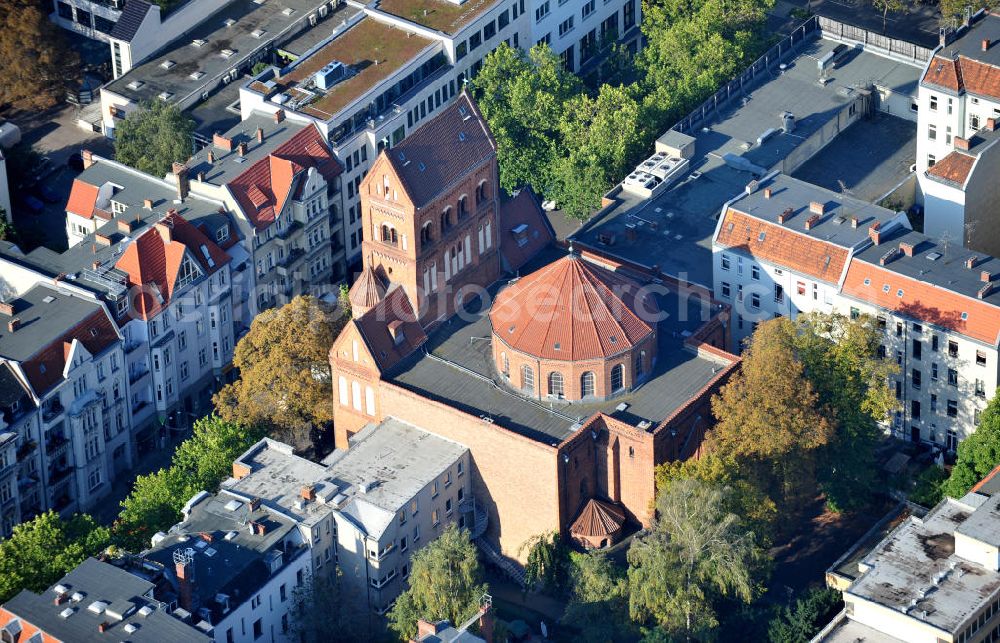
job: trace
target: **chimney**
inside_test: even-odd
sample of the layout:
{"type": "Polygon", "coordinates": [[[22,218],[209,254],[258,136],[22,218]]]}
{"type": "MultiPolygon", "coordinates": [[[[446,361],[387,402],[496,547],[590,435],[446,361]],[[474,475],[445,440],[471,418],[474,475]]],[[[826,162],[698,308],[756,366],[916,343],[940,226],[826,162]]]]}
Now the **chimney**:
{"type": "Polygon", "coordinates": [[[418,619],[417,624],[418,629],[416,638],[421,639],[427,636],[437,634],[438,630],[437,624],[423,619],[418,619]]]}
{"type": "Polygon", "coordinates": [[[59,594],[54,598],[53,603],[55,605],[60,605],[68,599],[67,594],[64,592],[59,594]]]}
{"type": "Polygon", "coordinates": [[[913,255],[914,248],[912,244],[904,242],[900,242],[899,249],[904,255],[908,257],[912,257],[913,255]]]}
{"type": "Polygon", "coordinates": [[[178,580],[178,603],[180,607],[188,612],[193,614],[195,610],[194,602],[195,570],[193,559],[193,550],[183,552],[179,549],[174,551],[175,573],[178,580]]]}
{"type": "Polygon", "coordinates": [[[763,195],[765,199],[770,199],[772,196],[772,190],[769,186],[763,190],[763,195]]]}
{"type": "Polygon", "coordinates": [[[244,157],[247,152],[247,146],[246,142],[240,142],[237,147],[237,151],[240,157],[244,157]]]}
{"type": "Polygon", "coordinates": [[[943,48],[947,43],[947,31],[945,27],[939,27],[939,46],[943,48]]]}
{"type": "Polygon", "coordinates": [[[991,42],[988,38],[984,38],[981,42],[981,48],[983,52],[989,51],[988,50],[991,44],[991,42]]]}
{"type": "Polygon", "coordinates": [[[980,276],[980,282],[990,282],[992,278],[992,273],[987,270],[982,270],[980,276]]]}
{"type": "Polygon", "coordinates": [[[207,153],[207,162],[210,164],[214,163],[215,158],[214,157],[214,153],[210,148],[207,153]]]}
{"type": "Polygon", "coordinates": [[[199,535],[204,542],[208,543],[212,543],[214,538],[212,534],[208,532],[201,532],[199,535]]]}
{"type": "Polygon", "coordinates": [[[494,643],[494,617],[490,608],[485,606],[481,609],[479,622],[480,636],[488,643],[494,643]]]}
{"type": "Polygon", "coordinates": [[[857,216],[852,216],[850,219],[852,229],[856,229],[857,228],[859,224],[859,220],[857,216]]]}
{"type": "Polygon", "coordinates": [[[213,136],[213,146],[224,151],[232,151],[233,147],[233,140],[221,134],[215,133],[213,136]]]}
{"type": "Polygon", "coordinates": [[[112,242],[110,238],[103,234],[95,234],[95,241],[99,246],[106,247],[110,246],[112,242]]]}
{"type": "Polygon", "coordinates": [[[997,118],[991,117],[986,120],[986,129],[989,131],[996,131],[997,123],[997,118]]]}
{"type": "Polygon", "coordinates": [[[284,121],[285,117],[285,113],[283,109],[278,109],[274,114],[274,123],[278,124],[284,121]]]}
{"type": "Polygon", "coordinates": [[[778,217],[778,223],[783,224],[787,222],[792,217],[793,213],[793,209],[789,207],[784,210],[778,217]]]}
{"type": "Polygon", "coordinates": [[[93,153],[88,149],[81,150],[81,155],[84,169],[88,169],[90,167],[94,164],[93,153]]]}
{"type": "Polygon", "coordinates": [[[150,210],[154,209],[153,208],[153,200],[151,199],[144,199],[143,204],[145,209],[150,210]]]}
{"type": "Polygon", "coordinates": [[[972,255],[967,257],[964,263],[966,268],[971,270],[980,262],[980,258],[976,255],[972,255]]]}
{"type": "Polygon", "coordinates": [[[205,176],[204,172],[199,171],[196,176],[198,182],[204,182],[205,176]]]}
{"type": "Polygon", "coordinates": [[[897,258],[900,253],[900,248],[891,248],[881,256],[878,263],[882,266],[886,265],[892,261],[897,258]]]}
{"type": "Polygon", "coordinates": [[[250,524],[254,535],[262,536],[267,533],[267,527],[264,523],[256,521],[251,521],[250,524]]]}
{"type": "Polygon", "coordinates": [[[131,222],[127,220],[119,219],[117,222],[118,231],[123,233],[128,234],[132,232],[132,226],[131,222]]]}
{"type": "Polygon", "coordinates": [[[992,293],[994,289],[994,282],[988,282],[979,289],[976,296],[980,299],[984,299],[992,293]]]}
{"type": "Polygon", "coordinates": [[[94,261],[91,265],[92,269],[96,272],[100,267],[102,262],[98,261],[94,261]]]}
{"type": "Polygon", "coordinates": [[[821,218],[819,214],[814,214],[807,219],[804,226],[806,230],[810,230],[818,224],[821,218]]]}
{"type": "Polygon", "coordinates": [[[172,229],[170,225],[163,221],[154,224],[154,227],[159,234],[164,244],[169,244],[172,240],[172,229]]]}
{"type": "Polygon", "coordinates": [[[970,143],[969,139],[964,138],[956,136],[953,140],[954,140],[954,149],[959,150],[968,151],[970,147],[970,143]]]}
{"type": "Polygon", "coordinates": [[[880,244],[881,239],[880,222],[876,222],[870,226],[869,231],[869,237],[872,242],[876,246],[880,244]]]}
{"type": "Polygon", "coordinates": [[[20,318],[13,318],[8,321],[8,332],[12,333],[16,332],[19,327],[20,329],[21,323],[20,318]]]}
{"type": "Polygon", "coordinates": [[[825,204],[820,202],[812,201],[809,206],[809,211],[814,214],[821,215],[825,214],[825,204]]]}
{"type": "Polygon", "coordinates": [[[248,506],[250,512],[256,511],[260,507],[261,501],[259,497],[254,497],[249,500],[248,506]]]}
{"type": "Polygon", "coordinates": [[[110,626],[108,622],[107,621],[103,621],[98,625],[98,629],[99,633],[104,633],[108,630],[110,626]]]}
{"type": "Polygon", "coordinates": [[[188,196],[190,187],[189,170],[185,164],[175,162],[172,166],[172,171],[175,175],[176,183],[177,198],[182,201],[188,196]]]}
{"type": "Polygon", "coordinates": [[[256,131],[256,136],[258,144],[262,144],[264,140],[264,132],[262,128],[258,126],[257,130],[256,131]]]}
{"type": "Polygon", "coordinates": [[[301,498],[308,501],[314,501],[316,496],[315,495],[315,488],[311,485],[306,485],[301,488],[300,493],[301,498]]]}
{"type": "Polygon", "coordinates": [[[14,307],[13,303],[8,302],[0,303],[0,313],[9,316],[13,316],[14,312],[14,307]]]}

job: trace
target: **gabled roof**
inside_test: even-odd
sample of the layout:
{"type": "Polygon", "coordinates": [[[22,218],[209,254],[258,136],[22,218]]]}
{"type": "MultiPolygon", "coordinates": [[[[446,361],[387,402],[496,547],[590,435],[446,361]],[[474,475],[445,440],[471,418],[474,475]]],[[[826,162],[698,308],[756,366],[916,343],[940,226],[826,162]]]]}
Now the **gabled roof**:
{"type": "Polygon", "coordinates": [[[78,178],[73,181],[71,190],[66,207],[66,211],[89,219],[93,218],[99,190],[99,187],[85,182],[78,178]]]}
{"type": "Polygon", "coordinates": [[[530,188],[526,186],[514,198],[505,198],[501,203],[498,214],[499,240],[501,254],[504,261],[506,270],[515,271],[523,266],[543,248],[555,240],[555,234],[536,197],[530,188]]]}
{"type": "Polygon", "coordinates": [[[571,253],[510,285],[499,293],[489,315],[494,334],[513,349],[544,359],[573,361],[610,357],[633,347],[654,333],[653,325],[639,316],[653,316],[660,310],[652,297],[635,298],[641,287],[631,280],[582,259],[571,253]]]}
{"type": "Polygon", "coordinates": [[[187,257],[196,262],[204,274],[210,275],[230,260],[229,255],[219,247],[200,230],[175,213],[170,213],[154,227],[145,231],[128,246],[116,263],[116,267],[127,274],[130,285],[140,287],[142,292],[132,296],[130,306],[145,319],[151,318],[167,305],[172,297],[183,261],[187,257]]]}
{"type": "Polygon", "coordinates": [[[75,339],[79,341],[87,351],[93,355],[98,355],[119,340],[116,328],[106,313],[99,309],[65,333],[53,339],[47,346],[27,360],[23,362],[22,367],[36,395],[41,396],[62,379],[68,355],[66,348],[75,339]]]}
{"type": "Polygon", "coordinates": [[[976,161],[976,157],[957,151],[953,151],[928,169],[927,172],[928,176],[950,183],[954,184],[959,187],[963,187],[976,161]]]}
{"type": "Polygon", "coordinates": [[[384,372],[414,351],[426,341],[426,335],[416,316],[408,296],[402,287],[397,287],[391,289],[377,305],[359,318],[352,320],[365,341],[379,369],[384,372]],[[397,327],[397,336],[402,335],[400,341],[395,341],[390,333],[390,326],[397,327]]]}
{"type": "Polygon", "coordinates": [[[953,61],[939,54],[931,60],[923,80],[924,84],[933,85],[959,93],[965,92],[1000,100],[1000,68],[962,56],[957,56],[953,61]]]}
{"type": "Polygon", "coordinates": [[[122,13],[109,34],[109,38],[130,42],[134,38],[147,14],[153,6],[145,0],[128,0],[122,13]]]}
{"type": "Polygon", "coordinates": [[[255,228],[262,229],[273,223],[285,207],[303,173],[313,167],[328,181],[341,174],[342,168],[324,143],[321,133],[313,126],[309,124],[266,156],[253,163],[250,167],[229,182],[229,187],[244,213],[255,228]]]}
{"type": "Polygon", "coordinates": [[[476,105],[464,91],[458,99],[393,148],[384,152],[414,205],[418,209],[426,205],[438,194],[443,192],[496,153],[496,146],[487,126],[476,105]]]}

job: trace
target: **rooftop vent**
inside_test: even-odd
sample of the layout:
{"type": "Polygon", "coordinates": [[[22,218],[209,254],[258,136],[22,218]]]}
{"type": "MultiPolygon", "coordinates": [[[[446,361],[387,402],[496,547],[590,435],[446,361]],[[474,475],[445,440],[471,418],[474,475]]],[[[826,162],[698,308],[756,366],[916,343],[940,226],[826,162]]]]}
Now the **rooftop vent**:
{"type": "Polygon", "coordinates": [[[145,83],[139,80],[133,80],[127,84],[128,89],[136,90],[140,89],[145,83]]]}
{"type": "Polygon", "coordinates": [[[137,631],[138,629],[138,625],[131,623],[127,623],[123,628],[126,633],[131,634],[137,631]]]}
{"type": "Polygon", "coordinates": [[[96,614],[103,614],[108,606],[107,602],[101,601],[94,601],[87,608],[89,612],[96,614]]]}
{"type": "Polygon", "coordinates": [[[224,539],[224,540],[229,541],[231,541],[237,537],[238,533],[238,532],[234,531],[230,531],[225,534],[224,539]]]}
{"type": "Polygon", "coordinates": [[[71,596],[71,601],[77,603],[82,601],[85,596],[83,593],[79,592],[74,592],[71,596]]]}
{"type": "Polygon", "coordinates": [[[205,45],[206,44],[206,40],[202,39],[195,39],[192,41],[192,45],[196,47],[201,47],[205,45]]]}
{"type": "Polygon", "coordinates": [[[286,8],[282,10],[282,14],[287,17],[292,15],[293,14],[295,10],[289,7],[286,7],[286,8]]]}
{"type": "Polygon", "coordinates": [[[192,72],[189,76],[192,80],[198,80],[205,76],[205,72],[199,71],[194,71],[196,72],[192,72]]]}
{"type": "Polygon", "coordinates": [[[165,60],[160,63],[160,67],[164,69],[170,69],[175,66],[176,63],[174,61],[167,59],[169,60],[165,60]]]}
{"type": "Polygon", "coordinates": [[[251,32],[252,37],[259,39],[266,33],[266,30],[260,29],[255,29],[255,30],[251,32]]]}
{"type": "Polygon", "coordinates": [[[69,617],[76,611],[71,607],[67,607],[59,613],[59,616],[64,619],[69,617]]]}
{"type": "Polygon", "coordinates": [[[326,90],[332,87],[345,78],[346,68],[344,64],[338,61],[334,61],[329,63],[314,74],[314,81],[317,87],[322,90],[326,90]]]}
{"type": "Polygon", "coordinates": [[[172,99],[173,94],[169,92],[165,91],[162,91],[158,96],[161,100],[166,101],[170,100],[171,97],[172,99]]]}
{"type": "Polygon", "coordinates": [[[236,20],[232,18],[227,18],[224,22],[225,27],[229,27],[233,26],[236,22],[236,20]]]}
{"type": "Polygon", "coordinates": [[[153,608],[147,605],[148,606],[144,606],[137,611],[138,615],[144,618],[148,616],[154,611],[153,608]]]}
{"type": "Polygon", "coordinates": [[[227,59],[233,57],[231,56],[235,55],[236,51],[228,48],[221,50],[220,54],[223,58],[227,59]]]}

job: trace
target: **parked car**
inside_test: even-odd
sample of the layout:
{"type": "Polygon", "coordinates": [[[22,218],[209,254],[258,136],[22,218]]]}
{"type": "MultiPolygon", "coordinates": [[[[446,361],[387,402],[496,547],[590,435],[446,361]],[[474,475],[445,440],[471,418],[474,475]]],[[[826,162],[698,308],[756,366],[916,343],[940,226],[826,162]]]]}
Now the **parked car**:
{"type": "Polygon", "coordinates": [[[43,184],[37,184],[33,190],[34,195],[38,197],[43,201],[51,204],[58,203],[61,199],[58,193],[50,187],[43,184]]]}
{"type": "Polygon", "coordinates": [[[66,163],[68,167],[76,171],[81,171],[84,169],[84,165],[82,155],[78,152],[70,155],[66,163]]]}
{"type": "Polygon", "coordinates": [[[38,199],[30,195],[24,195],[21,199],[22,206],[32,213],[37,214],[41,213],[44,209],[44,204],[38,199]]]}

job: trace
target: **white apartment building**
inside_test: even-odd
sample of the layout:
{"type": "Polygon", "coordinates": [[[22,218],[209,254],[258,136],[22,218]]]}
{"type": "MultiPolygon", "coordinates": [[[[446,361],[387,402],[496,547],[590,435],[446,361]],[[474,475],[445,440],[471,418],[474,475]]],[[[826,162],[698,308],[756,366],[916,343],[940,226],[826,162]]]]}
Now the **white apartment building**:
{"type": "Polygon", "coordinates": [[[358,607],[384,613],[407,584],[412,553],[438,536],[451,521],[469,529],[473,536],[485,530],[486,512],[473,501],[469,449],[391,417],[377,425],[371,425],[353,437],[350,450],[334,452],[321,466],[292,454],[291,447],[265,438],[233,462],[233,478],[223,484],[223,492],[245,503],[258,497],[263,507],[297,522],[305,542],[311,543],[313,574],[327,574],[340,567],[345,599],[355,601],[358,607]]]}
{"type": "Polygon", "coordinates": [[[1000,165],[996,145],[996,126],[1000,116],[1000,17],[981,10],[955,32],[942,31],[941,43],[924,68],[915,105],[918,115],[916,171],[925,211],[923,231],[931,237],[956,243],[981,252],[1000,254],[999,223],[992,206],[1000,196],[1000,165]]]}
{"type": "Polygon", "coordinates": [[[5,299],[0,306],[0,386],[3,390],[5,434],[14,433],[15,460],[8,459],[11,441],[3,440],[0,480],[15,467],[16,484],[0,487],[0,504],[4,520],[4,534],[15,524],[51,508],[64,514],[92,509],[99,500],[108,493],[116,476],[131,468],[134,460],[134,427],[128,405],[128,392],[122,336],[107,306],[87,294],[39,283],[5,299]],[[17,511],[6,512],[12,502],[17,504],[17,511]]]}
{"type": "Polygon", "coordinates": [[[890,428],[897,437],[933,443],[949,450],[974,431],[983,409],[998,385],[1000,327],[993,278],[1000,273],[1000,261],[939,242],[911,230],[905,216],[779,174],[770,176],[726,205],[713,238],[714,290],[716,297],[734,305],[733,339],[742,341],[760,320],[817,310],[848,315],[869,314],[885,329],[884,354],[900,367],[891,383],[901,407],[892,419],[890,428]]]}

